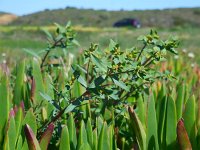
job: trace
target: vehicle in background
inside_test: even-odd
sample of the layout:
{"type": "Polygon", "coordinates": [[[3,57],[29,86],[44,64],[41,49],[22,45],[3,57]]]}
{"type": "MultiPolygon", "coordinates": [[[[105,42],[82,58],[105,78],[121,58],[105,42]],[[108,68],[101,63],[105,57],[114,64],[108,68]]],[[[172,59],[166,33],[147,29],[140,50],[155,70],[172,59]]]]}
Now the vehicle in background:
{"type": "Polygon", "coordinates": [[[137,19],[127,18],[123,18],[125,19],[120,20],[113,24],[113,27],[124,27],[131,26],[136,28],[140,28],[141,26],[141,24],[139,20],[137,19]]]}

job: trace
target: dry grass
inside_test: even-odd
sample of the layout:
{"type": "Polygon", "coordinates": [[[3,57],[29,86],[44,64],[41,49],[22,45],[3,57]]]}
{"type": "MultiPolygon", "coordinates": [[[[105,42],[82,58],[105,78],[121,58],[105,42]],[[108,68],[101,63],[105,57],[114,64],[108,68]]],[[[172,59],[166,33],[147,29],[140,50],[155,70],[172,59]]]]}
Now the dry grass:
{"type": "Polygon", "coordinates": [[[0,25],[5,25],[10,23],[18,18],[16,15],[10,14],[4,14],[0,16],[0,25]]]}

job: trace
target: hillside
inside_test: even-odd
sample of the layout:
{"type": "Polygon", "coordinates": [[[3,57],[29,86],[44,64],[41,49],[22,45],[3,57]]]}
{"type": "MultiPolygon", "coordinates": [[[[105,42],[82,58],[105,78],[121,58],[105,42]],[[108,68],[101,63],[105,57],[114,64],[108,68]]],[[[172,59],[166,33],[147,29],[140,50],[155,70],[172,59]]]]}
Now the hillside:
{"type": "Polygon", "coordinates": [[[53,21],[61,24],[65,24],[66,22],[70,20],[72,21],[74,25],[90,26],[105,27],[110,27],[114,24],[113,23],[123,18],[136,18],[140,20],[142,24],[143,27],[147,27],[146,26],[150,27],[154,26],[155,27],[163,27],[186,26],[200,26],[200,8],[184,8],[176,9],[154,10],[147,10],[141,11],[137,10],[133,11],[126,11],[122,10],[118,11],[94,10],[90,9],[81,9],[71,8],[67,7],[66,9],[48,10],[43,11],[28,15],[27,15],[20,17],[11,24],[14,25],[51,25],[53,21]]]}
{"type": "Polygon", "coordinates": [[[17,19],[17,16],[13,14],[3,13],[5,12],[0,12],[0,25],[6,25],[12,22],[17,19]]]}

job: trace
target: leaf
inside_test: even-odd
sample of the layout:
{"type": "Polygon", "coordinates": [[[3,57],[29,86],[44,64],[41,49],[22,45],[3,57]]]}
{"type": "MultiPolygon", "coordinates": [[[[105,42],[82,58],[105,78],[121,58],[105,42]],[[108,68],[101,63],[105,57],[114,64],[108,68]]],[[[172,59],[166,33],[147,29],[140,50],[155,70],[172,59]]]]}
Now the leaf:
{"type": "Polygon", "coordinates": [[[0,107],[1,105],[0,112],[0,143],[1,143],[3,139],[5,126],[8,120],[9,114],[10,105],[9,102],[10,102],[9,97],[8,80],[8,77],[5,75],[4,74],[2,78],[0,78],[0,107]]]}
{"type": "Polygon", "coordinates": [[[87,121],[86,130],[87,134],[88,142],[92,148],[93,145],[93,138],[92,127],[91,120],[89,117],[87,121]]]}
{"type": "Polygon", "coordinates": [[[137,101],[137,111],[138,117],[142,124],[143,125],[145,125],[145,108],[143,100],[142,95],[140,95],[137,101]]]}
{"type": "Polygon", "coordinates": [[[37,128],[36,117],[33,112],[33,108],[30,108],[27,112],[25,117],[22,123],[22,126],[26,125],[24,124],[29,124],[31,128],[31,129],[35,135],[37,132],[37,128]]]}
{"type": "Polygon", "coordinates": [[[107,72],[107,68],[105,64],[103,64],[103,62],[93,54],[92,53],[91,58],[92,62],[103,72],[107,72]]]}
{"type": "Polygon", "coordinates": [[[185,128],[183,119],[181,119],[178,121],[177,128],[177,136],[179,145],[181,150],[192,150],[192,147],[188,136],[187,132],[185,128]]]}
{"type": "Polygon", "coordinates": [[[78,82],[83,86],[86,88],[87,88],[87,83],[84,78],[80,75],[78,78],[78,82]]]}
{"type": "Polygon", "coordinates": [[[15,118],[16,134],[16,138],[17,137],[20,135],[22,127],[22,122],[24,117],[23,116],[23,112],[22,107],[18,107],[18,108],[15,118]]]}
{"type": "Polygon", "coordinates": [[[134,108],[129,107],[128,109],[130,117],[131,127],[132,127],[134,132],[136,135],[137,136],[133,138],[136,138],[138,145],[141,150],[145,150],[147,149],[146,142],[146,135],[143,125],[142,127],[142,123],[141,123],[133,109],[134,108]]]}
{"type": "Polygon", "coordinates": [[[86,142],[87,143],[83,143],[79,149],[80,150],[92,150],[89,144],[86,142]]]}
{"type": "Polygon", "coordinates": [[[44,93],[44,85],[42,75],[39,64],[38,60],[34,59],[32,62],[32,66],[33,68],[32,72],[33,78],[35,81],[35,89],[34,100],[34,104],[40,104],[41,102],[42,100],[43,102],[43,97],[39,94],[41,93],[39,92],[44,93]]]}
{"type": "Polygon", "coordinates": [[[103,83],[104,83],[104,82],[106,79],[106,75],[104,75],[97,77],[89,86],[89,88],[95,88],[99,86],[103,83]]]}
{"type": "Polygon", "coordinates": [[[23,88],[25,73],[25,62],[23,59],[17,66],[16,70],[17,72],[15,84],[14,91],[14,99],[13,97],[14,101],[14,105],[15,103],[18,107],[20,103],[23,99],[23,88]]]}
{"type": "Polygon", "coordinates": [[[175,147],[176,139],[177,136],[176,135],[176,125],[177,121],[176,116],[176,112],[174,100],[173,101],[172,97],[168,97],[167,108],[166,129],[166,140],[167,148],[172,149],[176,148],[175,147]]]}
{"type": "Polygon", "coordinates": [[[129,87],[128,86],[127,87],[125,83],[114,78],[112,78],[113,81],[116,85],[125,90],[128,92],[130,91],[129,87]]]}
{"type": "Polygon", "coordinates": [[[157,124],[156,112],[155,108],[155,104],[153,95],[152,95],[148,98],[150,98],[148,106],[148,108],[147,112],[148,110],[147,114],[148,112],[147,119],[147,142],[148,146],[147,144],[147,149],[157,149],[157,150],[159,149],[158,142],[157,124]]]}
{"type": "Polygon", "coordinates": [[[64,126],[62,130],[60,141],[60,143],[59,150],[70,150],[70,143],[69,134],[68,127],[66,126],[64,126]]]}
{"type": "Polygon", "coordinates": [[[8,139],[8,146],[11,150],[14,149],[15,149],[15,145],[17,141],[15,140],[17,140],[16,129],[15,123],[14,116],[10,116],[7,126],[6,135],[8,137],[7,141],[8,139]]]}
{"type": "Polygon", "coordinates": [[[69,133],[70,145],[71,149],[76,149],[77,142],[76,131],[76,127],[74,121],[73,116],[70,112],[69,117],[67,123],[69,133]]]}
{"type": "Polygon", "coordinates": [[[108,137],[108,132],[107,134],[108,127],[107,129],[107,124],[108,123],[104,122],[101,130],[98,142],[98,150],[109,150],[110,148],[108,137]]]}
{"type": "Polygon", "coordinates": [[[32,50],[28,49],[21,49],[32,56],[38,58],[36,59],[40,59],[40,56],[32,50]]]}
{"type": "Polygon", "coordinates": [[[85,128],[85,124],[83,120],[82,120],[80,125],[80,129],[79,133],[78,142],[77,149],[81,149],[80,148],[85,142],[86,144],[88,140],[87,139],[87,133],[85,128]]]}
{"type": "Polygon", "coordinates": [[[53,123],[49,124],[49,125],[46,130],[42,135],[39,143],[42,150],[44,149],[45,150],[49,149],[48,148],[48,146],[50,142],[54,129],[54,124],[53,123]]]}
{"type": "Polygon", "coordinates": [[[116,42],[115,42],[111,39],[109,45],[109,50],[112,51],[114,47],[115,48],[117,44],[116,42]]]}
{"type": "Polygon", "coordinates": [[[165,96],[161,99],[159,99],[157,100],[161,102],[156,105],[160,105],[160,106],[156,108],[159,108],[159,111],[157,111],[159,114],[158,129],[158,139],[160,147],[162,148],[166,147],[166,140],[165,142],[166,134],[166,125],[167,109],[167,97],[165,96]]]}
{"type": "Polygon", "coordinates": [[[42,30],[47,36],[49,40],[53,41],[53,37],[49,31],[45,29],[42,29],[42,30]]]}
{"type": "Polygon", "coordinates": [[[97,130],[96,127],[93,131],[93,144],[92,148],[93,150],[97,150],[98,148],[98,141],[97,130]]]}
{"type": "Polygon", "coordinates": [[[182,84],[178,86],[177,96],[176,105],[177,115],[177,119],[180,119],[182,116],[182,112],[183,108],[184,100],[185,86],[182,86],[182,84]]]}
{"type": "Polygon", "coordinates": [[[184,122],[186,130],[190,139],[193,149],[196,149],[197,144],[196,141],[196,124],[195,126],[196,120],[196,106],[195,99],[194,95],[190,97],[187,101],[185,107],[185,111],[183,115],[184,122]]]}
{"type": "Polygon", "coordinates": [[[28,144],[29,150],[41,150],[41,149],[35,135],[32,130],[28,124],[25,124],[24,130],[28,144]]]}

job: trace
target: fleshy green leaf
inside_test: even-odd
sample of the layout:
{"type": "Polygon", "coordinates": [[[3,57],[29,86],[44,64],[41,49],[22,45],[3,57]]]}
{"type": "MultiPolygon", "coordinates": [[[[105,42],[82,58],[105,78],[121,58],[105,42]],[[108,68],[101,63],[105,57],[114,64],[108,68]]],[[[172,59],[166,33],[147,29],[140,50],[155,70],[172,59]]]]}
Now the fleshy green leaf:
{"type": "Polygon", "coordinates": [[[64,126],[62,130],[60,142],[59,150],[70,150],[70,145],[69,132],[67,126],[64,126]]]}
{"type": "Polygon", "coordinates": [[[192,148],[188,135],[184,125],[183,119],[181,119],[178,121],[177,128],[177,136],[179,145],[181,150],[192,150],[192,148]]]}
{"type": "Polygon", "coordinates": [[[53,123],[49,124],[49,125],[46,130],[42,135],[39,143],[42,150],[43,149],[47,149],[51,139],[53,132],[54,128],[54,124],[53,123]]]}
{"type": "Polygon", "coordinates": [[[41,149],[35,135],[32,130],[28,124],[26,124],[24,128],[24,130],[28,144],[29,150],[41,150],[41,149]]]}

